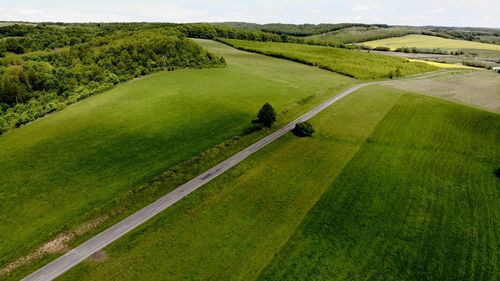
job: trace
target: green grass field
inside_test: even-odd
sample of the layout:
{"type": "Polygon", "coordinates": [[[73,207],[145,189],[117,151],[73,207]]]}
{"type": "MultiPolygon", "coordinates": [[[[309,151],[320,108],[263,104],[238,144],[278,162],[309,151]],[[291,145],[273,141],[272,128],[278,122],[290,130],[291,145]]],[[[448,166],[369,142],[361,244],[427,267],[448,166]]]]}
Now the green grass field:
{"type": "Polygon", "coordinates": [[[396,37],[379,40],[365,42],[362,44],[373,47],[387,47],[393,49],[405,47],[411,47],[431,49],[436,48],[447,50],[475,49],[484,50],[500,51],[500,45],[488,44],[470,41],[449,39],[434,36],[420,35],[409,35],[401,37],[396,37]]]}
{"type": "Polygon", "coordinates": [[[463,106],[419,96],[408,95],[402,97],[397,104],[377,127],[375,132],[343,171],[307,217],[296,233],[280,251],[258,280],[489,280],[499,280],[500,207],[499,196],[500,181],[493,174],[500,157],[500,115],[477,110],[463,106]]]}
{"type": "MultiPolygon", "coordinates": [[[[2,173],[0,190],[0,267],[30,252],[59,233],[96,216],[95,208],[104,208],[113,199],[127,193],[165,170],[194,156],[242,132],[249,124],[262,104],[267,101],[273,104],[278,112],[286,111],[287,115],[279,114],[278,124],[282,124],[321,101],[335,94],[356,81],[346,77],[305,65],[239,51],[220,43],[208,41],[198,41],[201,45],[226,58],[228,66],[223,68],[164,72],[131,81],[103,94],[91,97],[68,108],[0,136],[0,165],[2,173]]],[[[124,208],[129,212],[141,206],[127,204],[124,208]]]]}
{"type": "Polygon", "coordinates": [[[317,132],[312,138],[298,138],[288,134],[133,232],[105,249],[106,259],[99,261],[88,260],[63,275],[62,280],[296,280],[367,280],[495,280],[498,275],[499,204],[498,193],[499,183],[493,174],[500,154],[497,148],[500,140],[500,119],[499,115],[393,89],[379,86],[365,88],[334,105],[311,120],[317,132]]]}
{"type": "Polygon", "coordinates": [[[363,52],[356,50],[351,50],[338,48],[319,46],[299,44],[268,42],[249,41],[230,39],[224,39],[223,41],[237,48],[296,61],[317,66],[352,77],[359,79],[376,79],[387,78],[398,68],[400,68],[401,75],[405,76],[435,70],[439,68],[423,63],[410,62],[402,58],[363,52]]]}

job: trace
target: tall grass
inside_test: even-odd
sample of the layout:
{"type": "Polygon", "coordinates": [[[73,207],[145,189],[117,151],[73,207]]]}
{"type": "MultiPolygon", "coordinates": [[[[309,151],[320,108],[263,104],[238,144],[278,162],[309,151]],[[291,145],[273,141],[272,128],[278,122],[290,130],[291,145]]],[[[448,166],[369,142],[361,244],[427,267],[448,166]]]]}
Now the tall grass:
{"type": "Polygon", "coordinates": [[[402,58],[364,52],[356,50],[352,50],[329,47],[287,43],[267,42],[247,41],[231,39],[220,39],[224,42],[239,49],[250,51],[316,66],[354,78],[367,80],[376,79],[393,78],[395,73],[404,76],[435,70],[438,68],[422,63],[412,62],[402,58]]]}

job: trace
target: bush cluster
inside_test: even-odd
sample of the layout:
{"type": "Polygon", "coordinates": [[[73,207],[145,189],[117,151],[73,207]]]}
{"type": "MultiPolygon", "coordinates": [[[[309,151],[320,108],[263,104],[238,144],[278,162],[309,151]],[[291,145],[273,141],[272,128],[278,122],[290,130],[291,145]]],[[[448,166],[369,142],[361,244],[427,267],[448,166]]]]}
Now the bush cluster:
{"type": "Polygon", "coordinates": [[[293,134],[300,137],[307,137],[312,136],[313,132],[314,134],[314,129],[312,125],[308,122],[307,121],[305,122],[301,122],[296,124],[296,125],[292,131],[293,134]]]}

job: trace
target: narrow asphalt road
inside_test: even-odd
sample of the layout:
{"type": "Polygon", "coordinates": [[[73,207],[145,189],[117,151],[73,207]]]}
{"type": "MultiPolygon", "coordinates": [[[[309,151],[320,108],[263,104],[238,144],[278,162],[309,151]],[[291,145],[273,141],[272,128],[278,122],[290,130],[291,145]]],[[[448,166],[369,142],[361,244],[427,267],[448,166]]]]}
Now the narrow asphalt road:
{"type": "MultiPolygon", "coordinates": [[[[287,125],[265,137],[236,154],[174,190],[147,206],[93,237],[65,254],[34,272],[23,279],[27,281],[38,281],[53,280],[79,263],[135,228],[182,199],[191,193],[242,161],[257,151],[289,132],[294,128],[296,123],[308,120],[326,108],[348,95],[366,86],[387,83],[388,81],[364,83],[354,86],[329,99],[306,113],[287,125]]],[[[443,74],[448,72],[441,72],[410,79],[421,79],[443,74]]]]}

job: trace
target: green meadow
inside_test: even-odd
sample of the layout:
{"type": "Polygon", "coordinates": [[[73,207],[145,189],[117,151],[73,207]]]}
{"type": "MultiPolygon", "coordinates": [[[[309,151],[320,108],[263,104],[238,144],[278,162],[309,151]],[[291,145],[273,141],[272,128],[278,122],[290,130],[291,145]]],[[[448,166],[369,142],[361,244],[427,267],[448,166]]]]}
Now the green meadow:
{"type": "Polygon", "coordinates": [[[224,42],[236,48],[295,61],[316,66],[358,79],[373,79],[392,78],[398,76],[406,76],[431,71],[439,69],[426,63],[412,62],[402,58],[352,50],[339,48],[301,44],[268,42],[248,41],[232,39],[220,39],[224,42]],[[399,71],[399,75],[395,73],[399,71]]]}
{"type": "Polygon", "coordinates": [[[259,280],[482,280],[498,280],[500,274],[498,242],[500,238],[500,209],[498,193],[500,183],[493,173],[498,164],[500,136],[500,115],[486,112],[421,96],[404,95],[378,125],[374,132],[307,216],[296,232],[260,276],[259,280]]]}
{"type": "Polygon", "coordinates": [[[204,187],[105,249],[101,261],[88,260],[63,275],[61,280],[282,280],[498,280],[499,201],[498,194],[499,182],[493,174],[499,159],[500,115],[452,103],[381,86],[371,86],[363,89],[341,100],[311,120],[316,132],[312,138],[300,138],[287,134],[204,187]]]}
{"type": "MultiPolygon", "coordinates": [[[[27,254],[54,237],[59,233],[100,215],[95,209],[106,209],[106,205],[115,198],[129,193],[136,187],[147,182],[160,173],[238,135],[248,126],[262,104],[266,102],[271,102],[279,113],[277,125],[290,120],[319,102],[334,95],[356,81],[350,78],[316,68],[287,61],[239,51],[220,43],[198,40],[197,42],[212,52],[225,57],[228,66],[209,69],[188,69],[170,72],[162,72],[125,83],[108,92],[94,96],[75,104],[60,112],[52,114],[0,136],[0,165],[2,173],[0,184],[0,267],[27,254]]],[[[129,213],[141,206],[128,203],[125,207],[129,213]]],[[[165,193],[170,190],[166,188],[159,193],[165,193]]]]}

